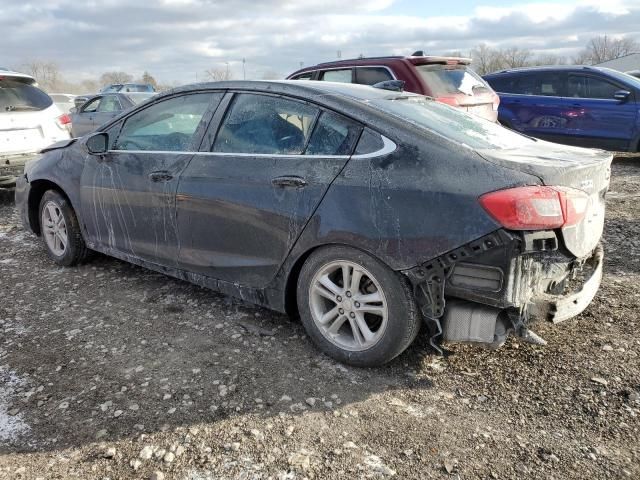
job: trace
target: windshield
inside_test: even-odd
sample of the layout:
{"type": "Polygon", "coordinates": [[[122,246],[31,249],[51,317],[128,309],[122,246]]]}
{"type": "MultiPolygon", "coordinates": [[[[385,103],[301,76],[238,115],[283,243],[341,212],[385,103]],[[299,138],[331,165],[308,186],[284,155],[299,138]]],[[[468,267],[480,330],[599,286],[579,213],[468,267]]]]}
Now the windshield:
{"type": "Polygon", "coordinates": [[[473,96],[476,93],[489,91],[489,89],[485,81],[474,72],[463,65],[449,66],[448,65],[422,65],[415,67],[431,91],[432,95],[436,97],[459,94],[462,93],[469,96],[473,96]]]}
{"type": "Polygon", "coordinates": [[[638,78],[634,75],[637,75],[637,72],[633,75],[629,74],[628,73],[624,73],[609,69],[606,69],[606,73],[611,76],[621,81],[631,85],[636,88],[640,89],[640,78],[638,78]]]}
{"type": "Polygon", "coordinates": [[[8,78],[2,78],[0,81],[0,113],[24,111],[39,111],[49,107],[53,103],[50,97],[40,89],[16,79],[8,78]]]}
{"type": "Polygon", "coordinates": [[[384,99],[374,99],[367,102],[372,106],[416,125],[427,129],[453,142],[475,149],[509,149],[521,147],[536,141],[497,124],[419,95],[411,95],[384,99]]]}

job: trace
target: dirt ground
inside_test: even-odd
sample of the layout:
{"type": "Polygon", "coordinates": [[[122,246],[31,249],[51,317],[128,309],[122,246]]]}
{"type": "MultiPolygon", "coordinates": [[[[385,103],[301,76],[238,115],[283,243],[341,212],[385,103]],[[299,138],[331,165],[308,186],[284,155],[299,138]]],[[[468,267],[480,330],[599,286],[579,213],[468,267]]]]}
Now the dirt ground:
{"type": "Polygon", "coordinates": [[[47,259],[39,239],[25,232],[19,225],[10,197],[0,201],[0,478],[83,479],[344,479],[376,478],[591,479],[640,478],[640,159],[614,163],[605,234],[606,267],[603,285],[595,301],[581,316],[558,325],[541,325],[534,330],[549,342],[542,348],[511,340],[497,352],[466,345],[452,347],[453,354],[442,359],[429,351],[424,333],[405,354],[381,369],[358,369],[344,366],[325,357],[312,346],[300,324],[285,317],[101,255],[79,268],[59,268],[47,259]]]}

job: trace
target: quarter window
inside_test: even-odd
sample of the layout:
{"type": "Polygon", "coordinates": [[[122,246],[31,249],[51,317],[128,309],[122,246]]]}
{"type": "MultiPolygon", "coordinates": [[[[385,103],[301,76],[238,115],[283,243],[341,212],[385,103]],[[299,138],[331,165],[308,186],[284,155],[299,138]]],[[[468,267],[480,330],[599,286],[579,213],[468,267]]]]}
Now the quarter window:
{"type": "Polygon", "coordinates": [[[380,150],[384,147],[384,143],[381,136],[378,133],[374,132],[367,128],[365,128],[358,142],[356,149],[354,153],[357,155],[361,155],[368,154],[376,152],[380,150]]]}
{"type": "Polygon", "coordinates": [[[305,154],[312,155],[350,155],[361,131],[361,127],[358,124],[336,114],[328,112],[323,112],[315,127],[305,154]]]}
{"type": "Polygon", "coordinates": [[[373,85],[380,82],[391,80],[393,79],[393,77],[386,68],[378,67],[357,67],[356,70],[356,83],[366,85],[373,85]]]}
{"type": "Polygon", "coordinates": [[[203,93],[175,97],[155,104],[136,113],[127,119],[114,146],[115,150],[183,151],[195,151],[197,146],[194,142],[195,133],[209,105],[214,98],[218,101],[222,98],[222,93],[203,93]]]}
{"type": "Polygon", "coordinates": [[[260,154],[301,154],[307,142],[316,117],[318,113],[318,109],[307,104],[274,96],[255,94],[236,94],[217,135],[213,148],[214,152],[260,154]]]}
{"type": "Polygon", "coordinates": [[[350,69],[328,70],[321,73],[319,79],[325,81],[344,83],[352,83],[352,70],[350,69]]]}

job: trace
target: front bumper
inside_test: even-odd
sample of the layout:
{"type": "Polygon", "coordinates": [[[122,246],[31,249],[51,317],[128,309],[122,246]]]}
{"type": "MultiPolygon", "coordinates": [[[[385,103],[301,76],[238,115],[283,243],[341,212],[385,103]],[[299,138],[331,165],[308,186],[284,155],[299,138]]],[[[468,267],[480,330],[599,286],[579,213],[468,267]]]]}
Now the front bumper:
{"type": "Polygon", "coordinates": [[[15,203],[21,222],[26,230],[33,232],[33,229],[30,221],[28,200],[30,195],[31,185],[28,181],[27,177],[23,174],[17,177],[15,184],[15,203]]]}

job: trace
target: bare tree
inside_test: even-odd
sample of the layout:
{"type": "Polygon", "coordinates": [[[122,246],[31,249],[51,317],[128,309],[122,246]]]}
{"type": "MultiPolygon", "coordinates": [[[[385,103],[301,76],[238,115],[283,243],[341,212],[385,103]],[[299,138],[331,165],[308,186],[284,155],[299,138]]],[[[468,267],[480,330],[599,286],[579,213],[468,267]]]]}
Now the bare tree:
{"type": "Polygon", "coordinates": [[[220,68],[210,69],[205,71],[205,78],[206,78],[212,81],[221,81],[230,80],[233,78],[231,73],[228,68],[220,68]]]}
{"type": "Polygon", "coordinates": [[[584,63],[597,64],[611,60],[636,52],[640,51],[640,44],[636,41],[628,37],[614,38],[606,35],[591,38],[588,43],[584,51],[579,54],[579,59],[584,63]]]}
{"type": "Polygon", "coordinates": [[[148,84],[152,85],[156,90],[158,86],[158,85],[157,81],[155,79],[149,72],[145,71],[144,72],[141,78],[140,83],[148,84]]]}
{"type": "Polygon", "coordinates": [[[524,49],[519,48],[514,46],[506,49],[500,50],[499,55],[502,64],[502,68],[513,68],[524,67],[530,65],[532,54],[530,50],[524,49]]]}
{"type": "Polygon", "coordinates": [[[100,77],[100,82],[102,85],[115,84],[127,83],[132,81],[133,76],[125,72],[119,71],[112,71],[103,73],[100,77]]]}
{"type": "Polygon", "coordinates": [[[503,61],[499,50],[494,49],[483,43],[470,51],[470,55],[473,60],[472,64],[475,71],[481,75],[487,74],[499,70],[503,68],[503,61]]]}
{"type": "Polygon", "coordinates": [[[45,90],[52,92],[58,89],[61,80],[58,65],[54,62],[49,62],[37,60],[32,60],[20,66],[19,70],[34,77],[40,86],[45,90]]]}
{"type": "Polygon", "coordinates": [[[567,57],[560,56],[553,54],[542,54],[537,56],[530,61],[530,65],[538,66],[549,65],[563,65],[567,64],[567,57]]]}

